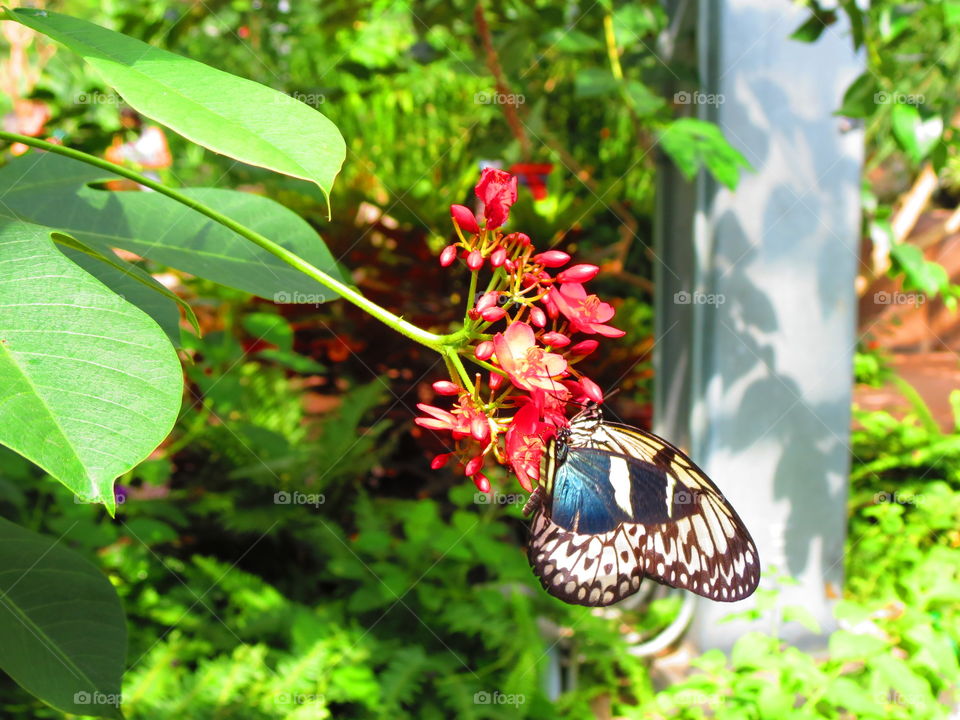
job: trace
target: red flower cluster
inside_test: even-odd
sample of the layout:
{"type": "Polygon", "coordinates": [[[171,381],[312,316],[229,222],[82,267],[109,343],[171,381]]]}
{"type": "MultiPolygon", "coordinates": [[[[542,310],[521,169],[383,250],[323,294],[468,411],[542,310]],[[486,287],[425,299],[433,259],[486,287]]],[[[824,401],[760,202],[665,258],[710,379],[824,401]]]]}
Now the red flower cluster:
{"type": "Polygon", "coordinates": [[[488,264],[493,276],[486,291],[470,299],[464,325],[471,343],[459,351],[486,369],[489,392],[484,393],[479,373],[474,384],[465,375],[434,383],[434,390],[441,395],[458,395],[457,403],[448,411],[424,403],[417,406],[427,415],[415,421],[424,428],[451,433],[458,449],[435,458],[431,466],[440,468],[456,455],[480,491],[488,492],[491,484],[482,471],[486,458],[492,454],[497,461],[510,467],[528,492],[536,484],[545,441],[566,423],[566,403],[604,400],[598,385],[572,367],[599,347],[596,338],[574,338],[574,334],[622,337],[624,332],[606,324],[614,316],[614,307],[586,291],[583,284],[597,276],[599,267],[580,263],[552,275],[549,271],[567,266],[571,256],[556,249],[538,253],[526,233],[501,231],[517,198],[517,178],[506,172],[486,168],[474,191],[483,203],[482,221],[466,206],[453,205],[450,210],[460,241],[443,249],[439,263],[446,268],[460,257],[475,276],[488,264]]]}

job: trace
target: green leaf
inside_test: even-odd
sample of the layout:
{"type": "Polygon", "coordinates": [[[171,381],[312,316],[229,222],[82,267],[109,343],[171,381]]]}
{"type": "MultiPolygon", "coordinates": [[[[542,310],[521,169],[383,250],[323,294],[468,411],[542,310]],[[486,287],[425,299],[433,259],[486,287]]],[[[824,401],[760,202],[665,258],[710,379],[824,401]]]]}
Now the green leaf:
{"type": "Polygon", "coordinates": [[[142,269],[123,260],[111,251],[101,252],[67,235],[54,233],[53,238],[62,253],[121,297],[147,313],[164,330],[174,347],[181,347],[179,306],[183,308],[196,333],[200,334],[199,323],[191,306],[169,290],[142,269]]]}
{"type": "Polygon", "coordinates": [[[835,11],[823,11],[815,10],[808,19],[790,35],[790,38],[797,41],[810,43],[815,42],[822,34],[827,27],[836,21],[836,15],[835,11]]]}
{"type": "MultiPolygon", "coordinates": [[[[51,153],[25,155],[0,168],[0,217],[18,218],[61,229],[104,254],[117,246],[167,266],[231,287],[280,302],[320,303],[337,297],[325,287],[234,232],[174,200],[154,192],[111,192],[90,186],[120,177],[85,163],[51,153]]],[[[255,195],[229,190],[197,188],[182,192],[268,237],[336,279],[342,279],[334,259],[320,237],[304,219],[274,201],[255,195]]]]}
{"type": "Polygon", "coordinates": [[[541,42],[547,49],[554,49],[564,53],[575,54],[603,50],[603,44],[600,40],[575,29],[568,30],[561,28],[555,28],[542,35],[541,42]]]}
{"type": "Polygon", "coordinates": [[[101,572],[81,556],[49,538],[36,534],[0,518],[0,637],[0,667],[24,688],[45,702],[65,712],[122,719],[119,705],[126,650],[126,626],[122,607],[113,586],[101,572]]]}
{"type": "Polygon", "coordinates": [[[829,643],[830,658],[836,661],[857,660],[865,660],[885,650],[889,646],[888,642],[880,638],[864,634],[856,634],[848,631],[840,630],[830,635],[829,643]]]}
{"type": "Polygon", "coordinates": [[[619,90],[620,84],[612,74],[607,70],[599,68],[585,68],[578,71],[575,77],[575,98],[580,99],[585,99],[610,96],[619,90]]]}
{"type": "Polygon", "coordinates": [[[660,135],[660,144],[688,180],[692,180],[700,168],[705,166],[719,182],[732,189],[737,185],[741,168],[747,169],[751,167],[742,154],[728,143],[716,125],[694,118],[681,118],[671,123],[660,135]]]}
{"type": "Polygon", "coordinates": [[[316,183],[327,198],[345,157],[345,143],[336,126],[320,113],[296,99],[255,82],[228,74],[204,64],[151,46],[138,40],[79,19],[46,10],[19,8],[5,12],[7,19],[17,21],[63,44],[93,66],[131,107],[204,147],[243,162],[316,183]]]}
{"type": "Polygon", "coordinates": [[[151,453],[171,430],[181,404],[182,374],[177,355],[164,333],[149,316],[111,291],[56,250],[49,236],[50,229],[20,222],[1,222],[0,227],[0,264],[4,269],[0,292],[0,442],[36,463],[80,497],[104,503],[112,514],[115,508],[113,481],[151,453]]]}
{"type": "Polygon", "coordinates": [[[883,716],[883,708],[873,700],[867,691],[849,678],[840,676],[832,680],[824,696],[829,703],[843,708],[859,717],[874,715],[883,716]]]}
{"type": "Polygon", "coordinates": [[[255,338],[277,346],[280,350],[291,351],[293,347],[293,330],[283,317],[269,313],[251,313],[243,317],[242,324],[244,329],[255,338]]]}
{"type": "Polygon", "coordinates": [[[871,116],[876,112],[878,105],[886,101],[889,97],[889,93],[879,92],[875,77],[869,72],[864,72],[853,81],[845,92],[840,109],[836,111],[836,115],[854,118],[866,118],[871,116]]]}
{"type": "Polygon", "coordinates": [[[659,94],[655,93],[642,83],[635,81],[630,81],[626,83],[625,89],[627,96],[634,110],[639,116],[643,117],[652,115],[665,106],[666,102],[659,94]]]}
{"type": "Polygon", "coordinates": [[[893,107],[891,113],[891,120],[893,133],[898,142],[914,162],[918,163],[924,159],[940,139],[943,128],[943,123],[940,115],[933,115],[924,119],[916,105],[903,103],[896,103],[893,107]]]}
{"type": "Polygon", "coordinates": [[[918,290],[932,297],[945,290],[949,287],[949,275],[943,266],[935,262],[927,261],[920,249],[912,245],[903,243],[892,246],[890,253],[893,272],[902,272],[904,276],[904,289],[908,291],[913,290],[918,290]]]}

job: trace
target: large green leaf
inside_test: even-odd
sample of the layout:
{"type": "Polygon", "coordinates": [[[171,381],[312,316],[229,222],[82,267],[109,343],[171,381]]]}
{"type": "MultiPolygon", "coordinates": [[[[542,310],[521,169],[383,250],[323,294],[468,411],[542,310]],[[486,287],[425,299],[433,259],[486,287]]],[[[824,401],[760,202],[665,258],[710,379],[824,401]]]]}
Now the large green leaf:
{"type": "Polygon", "coordinates": [[[120,692],[126,652],[126,630],[123,610],[113,586],[99,570],[81,556],[50,538],[36,534],[0,518],[0,667],[25,689],[56,708],[76,714],[120,718],[120,692]]]}
{"type": "Polygon", "coordinates": [[[145,312],[164,330],[174,347],[181,348],[179,305],[184,308],[195,330],[199,334],[199,325],[192,308],[142,269],[123,260],[110,251],[100,252],[67,235],[57,233],[53,238],[62,253],[120,296],[145,312]]]}
{"type": "Polygon", "coordinates": [[[181,404],[182,373],[175,349],[154,321],[58,252],[49,236],[51,229],[21,222],[4,221],[0,223],[0,399],[0,442],[33,461],[79,496],[104,503],[112,513],[115,507],[112,481],[147,457],[171,430],[181,404]]]}
{"type": "Polygon", "coordinates": [[[200,145],[243,162],[316,183],[327,197],[345,156],[345,142],[334,124],[313,108],[280,92],[259,84],[221,71],[204,64],[151,46],[133,38],[69,16],[45,10],[18,8],[7,12],[5,18],[19,22],[58,41],[82,57],[137,111],[165,125],[200,145]]]}
{"type": "MultiPolygon", "coordinates": [[[[232,287],[281,302],[317,303],[337,298],[323,286],[232,231],[180,203],[156,192],[113,192],[90,187],[119,177],[88,164],[51,153],[31,154],[16,159],[0,170],[0,218],[9,217],[58,228],[105,253],[117,246],[163,264],[232,287]]],[[[321,238],[304,219],[270,199],[231,190],[199,188],[182,192],[268,237],[335,278],[342,279],[335,262],[321,238]]]]}

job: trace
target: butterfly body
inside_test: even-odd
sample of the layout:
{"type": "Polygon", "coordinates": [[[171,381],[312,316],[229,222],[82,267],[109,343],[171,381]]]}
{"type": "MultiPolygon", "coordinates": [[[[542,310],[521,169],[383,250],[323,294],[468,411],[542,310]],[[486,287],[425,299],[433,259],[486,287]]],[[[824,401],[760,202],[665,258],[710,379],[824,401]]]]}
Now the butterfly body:
{"type": "Polygon", "coordinates": [[[574,605],[606,606],[637,592],[644,576],[719,601],[736,601],[751,595],[759,581],[759,560],[754,543],[742,521],[708,477],[678,449],[656,436],[636,429],[604,422],[597,406],[588,407],[547,443],[540,484],[526,510],[534,513],[528,557],[546,592],[574,605]]]}

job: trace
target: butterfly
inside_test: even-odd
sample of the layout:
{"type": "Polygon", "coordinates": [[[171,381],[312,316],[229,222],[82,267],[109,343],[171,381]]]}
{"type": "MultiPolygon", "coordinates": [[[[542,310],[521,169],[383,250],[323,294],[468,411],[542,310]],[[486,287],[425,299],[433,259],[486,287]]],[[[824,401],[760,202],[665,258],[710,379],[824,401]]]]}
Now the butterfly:
{"type": "Polygon", "coordinates": [[[610,605],[636,592],[645,576],[668,586],[685,589],[712,600],[730,602],[743,599],[755,592],[761,571],[756,547],[745,525],[711,480],[680,450],[656,435],[626,426],[603,421],[599,406],[590,404],[547,442],[541,470],[541,480],[523,511],[533,515],[528,559],[546,592],[568,603],[593,607],[610,605]]]}

